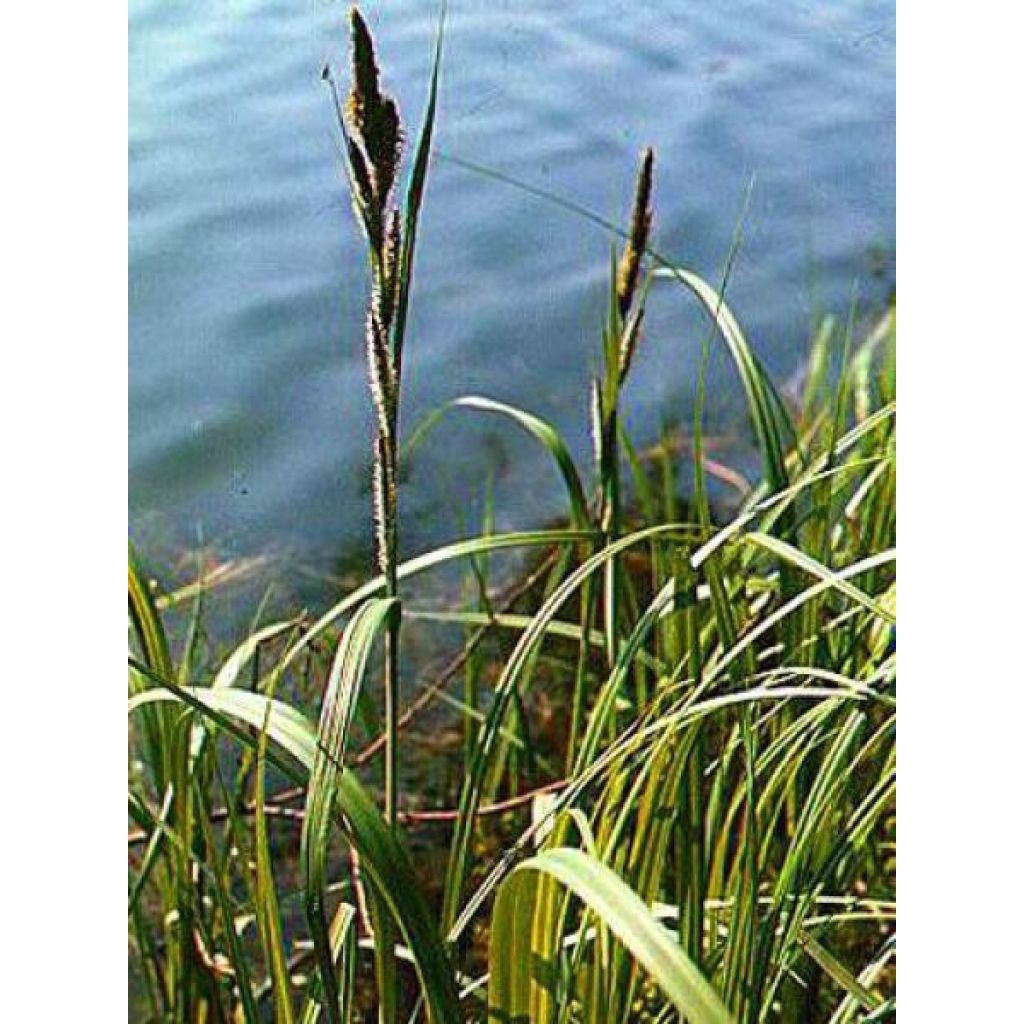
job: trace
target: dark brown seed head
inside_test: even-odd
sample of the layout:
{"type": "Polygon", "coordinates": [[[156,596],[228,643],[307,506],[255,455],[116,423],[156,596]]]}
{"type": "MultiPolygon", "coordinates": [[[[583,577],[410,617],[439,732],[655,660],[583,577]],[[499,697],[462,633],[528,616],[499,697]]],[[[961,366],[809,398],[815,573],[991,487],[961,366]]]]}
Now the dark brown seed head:
{"type": "Polygon", "coordinates": [[[353,53],[353,84],[350,102],[358,106],[379,104],[381,99],[379,88],[379,71],[376,61],[373,40],[365,21],[357,8],[353,6],[350,13],[353,53]]]}
{"type": "Polygon", "coordinates": [[[391,97],[385,97],[376,112],[366,138],[367,151],[374,169],[377,197],[382,209],[387,206],[397,173],[403,147],[403,135],[397,105],[391,97]]]}
{"type": "Polygon", "coordinates": [[[649,239],[652,216],[650,203],[651,199],[653,168],[653,150],[647,146],[642,154],[637,180],[629,237],[619,264],[616,287],[619,312],[624,318],[630,308],[636,291],[641,260],[649,239]]]}
{"type": "Polygon", "coordinates": [[[387,206],[401,156],[403,138],[398,110],[393,98],[381,94],[372,36],[358,9],[353,7],[351,13],[352,39],[352,84],[345,111],[346,122],[352,138],[365,154],[368,172],[373,184],[373,200],[377,215],[381,219],[387,206]]]}

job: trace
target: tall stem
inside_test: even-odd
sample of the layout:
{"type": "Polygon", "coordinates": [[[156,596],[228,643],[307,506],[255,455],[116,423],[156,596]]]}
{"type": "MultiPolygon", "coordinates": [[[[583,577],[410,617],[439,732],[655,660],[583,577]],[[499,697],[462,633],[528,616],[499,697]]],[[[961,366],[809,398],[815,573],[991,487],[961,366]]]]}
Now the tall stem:
{"type": "MultiPolygon", "coordinates": [[[[403,149],[404,133],[395,100],[382,92],[372,36],[358,8],[352,7],[352,86],[344,110],[328,69],[324,76],[330,84],[345,148],[349,183],[357,218],[361,221],[369,246],[372,289],[366,327],[367,360],[371,395],[378,423],[374,455],[373,497],[378,567],[385,580],[385,595],[395,601],[385,636],[383,675],[385,714],[384,814],[392,833],[397,835],[399,678],[401,609],[398,599],[398,414],[403,347],[418,213],[424,189],[436,101],[441,34],[439,29],[426,116],[417,147],[403,214],[394,202],[394,187],[403,149]]],[[[375,949],[378,996],[378,1018],[381,1024],[393,1024],[398,1018],[398,992],[394,921],[382,902],[377,900],[375,949]]]]}
{"type": "MultiPolygon", "coordinates": [[[[397,725],[399,710],[399,652],[401,617],[400,605],[396,605],[391,615],[385,637],[384,661],[385,717],[385,815],[393,831],[397,830],[398,761],[397,754],[397,725]]],[[[391,552],[386,572],[386,597],[397,598],[397,556],[394,544],[397,540],[397,522],[389,524],[392,540],[391,552]]],[[[393,515],[397,519],[397,499],[393,515]]],[[[392,461],[397,453],[392,452],[392,461]]]]}

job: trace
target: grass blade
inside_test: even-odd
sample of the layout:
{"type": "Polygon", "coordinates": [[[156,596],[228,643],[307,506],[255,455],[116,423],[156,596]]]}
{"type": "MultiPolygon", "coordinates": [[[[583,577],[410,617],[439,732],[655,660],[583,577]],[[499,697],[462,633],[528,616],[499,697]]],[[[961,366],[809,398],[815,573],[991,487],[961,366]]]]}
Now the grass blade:
{"type": "Polygon", "coordinates": [[[280,914],[272,868],[265,811],[266,746],[268,741],[271,706],[268,700],[265,707],[263,722],[258,742],[256,760],[256,813],[255,817],[256,851],[256,884],[255,888],[257,921],[272,986],[276,1024],[294,1024],[295,1017],[280,914]]]}
{"type": "Polygon", "coordinates": [[[303,824],[300,859],[302,868],[306,918],[310,929],[322,983],[328,1020],[333,1024],[342,1024],[340,995],[334,968],[335,957],[326,913],[327,865],[330,824],[338,778],[343,770],[345,749],[358,695],[373,642],[398,603],[394,599],[375,599],[362,606],[347,626],[337,649],[327,684],[317,738],[317,747],[306,797],[306,812],[303,824]]]}
{"type": "MultiPolygon", "coordinates": [[[[461,1019],[455,979],[445,950],[405,850],[352,772],[342,772],[338,779],[335,799],[338,813],[347,836],[360,854],[361,864],[390,913],[396,919],[413,954],[427,1004],[430,1021],[443,1024],[461,1019]]],[[[129,701],[129,714],[153,702],[181,702],[226,728],[244,744],[255,747],[256,743],[233,719],[262,730],[265,720],[267,736],[290,755],[293,762],[266,755],[295,781],[303,784],[314,764],[318,747],[316,733],[306,717],[286,703],[260,694],[233,689],[179,688],[172,684],[160,689],[148,690],[129,701]]]]}
{"type": "Polygon", "coordinates": [[[554,459],[564,482],[569,500],[570,522],[574,529],[587,529],[589,522],[586,498],[576,468],[564,439],[548,422],[528,412],[494,400],[479,396],[464,396],[449,403],[453,406],[500,414],[510,418],[537,439],[554,459]]]}
{"type": "Polygon", "coordinates": [[[637,895],[608,867],[588,853],[568,847],[543,852],[519,865],[498,891],[495,922],[516,922],[511,933],[516,941],[510,949],[507,929],[492,931],[491,968],[490,1013],[502,1020],[509,1019],[507,1001],[518,1007],[530,982],[531,964],[527,942],[528,930],[523,921],[531,909],[529,902],[517,906],[519,892],[517,876],[529,871],[549,874],[574,893],[611,931],[647,971],[690,1024],[732,1024],[732,1018],[717,992],[695,967],[672,936],[637,895]]]}
{"type": "Polygon", "coordinates": [[[438,85],[443,42],[446,4],[442,3],[439,19],[427,103],[417,145],[405,202],[404,221],[405,227],[399,278],[399,286],[393,327],[392,344],[397,379],[401,378],[402,358],[412,280],[419,215],[424,195],[437,107],[438,85]]]}

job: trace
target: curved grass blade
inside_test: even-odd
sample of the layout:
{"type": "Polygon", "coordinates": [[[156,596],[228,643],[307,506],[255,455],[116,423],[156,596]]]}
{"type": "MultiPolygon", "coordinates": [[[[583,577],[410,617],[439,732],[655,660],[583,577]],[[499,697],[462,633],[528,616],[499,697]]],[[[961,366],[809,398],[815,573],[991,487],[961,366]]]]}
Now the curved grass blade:
{"type": "Polygon", "coordinates": [[[495,686],[492,704],[460,796],[460,813],[452,840],[441,925],[446,931],[454,927],[467,867],[468,849],[493,748],[507,711],[516,693],[520,677],[530,662],[534,646],[543,635],[560,608],[583,583],[610,560],[615,558],[631,547],[658,537],[667,539],[674,534],[692,539],[693,527],[687,524],[667,523],[637,531],[614,542],[593,555],[560,584],[547,600],[519,639],[495,686]]]}
{"type": "Polygon", "coordinates": [[[518,408],[481,396],[464,396],[448,402],[431,412],[421,420],[412,433],[403,450],[407,458],[451,409],[459,407],[506,415],[537,439],[553,458],[565,485],[569,501],[570,522],[575,529],[586,529],[589,524],[586,496],[577,470],[565,441],[553,426],[545,420],[518,408]]]}
{"type": "Polygon", "coordinates": [[[637,660],[643,644],[658,619],[666,610],[672,607],[677,597],[683,596],[674,577],[670,578],[652,600],[641,616],[619,654],[606,682],[597,696],[579,751],[575,765],[576,773],[588,766],[596,755],[601,738],[605,731],[621,688],[637,660]]]}
{"type": "Polygon", "coordinates": [[[174,672],[165,632],[151,594],[140,575],[132,551],[129,546],[128,573],[128,588],[129,612],[141,646],[142,661],[161,677],[172,677],[174,672]]]}
{"type": "MultiPolygon", "coordinates": [[[[748,656],[756,641],[789,615],[821,593],[833,587],[832,580],[822,580],[800,592],[748,631],[729,648],[713,667],[709,667],[709,676],[719,674],[742,654],[748,656]]],[[[843,581],[895,561],[896,554],[894,549],[875,554],[859,561],[835,574],[839,581],[843,581]]]]}
{"type": "Polygon", "coordinates": [[[518,408],[481,396],[464,396],[450,402],[449,406],[472,409],[507,416],[537,439],[553,458],[563,479],[569,499],[571,524],[575,529],[586,529],[589,523],[586,498],[577,470],[564,440],[555,428],[545,420],[518,408]]]}
{"type": "Polygon", "coordinates": [[[239,644],[218,670],[212,683],[212,688],[219,689],[234,686],[241,671],[253,658],[261,644],[295,626],[298,620],[294,619],[271,624],[253,633],[239,644]]]}
{"type": "MultiPolygon", "coordinates": [[[[399,925],[414,956],[430,1019],[435,1024],[461,1020],[457,990],[452,969],[404,847],[395,837],[353,772],[342,772],[338,778],[335,800],[347,836],[360,855],[361,862],[369,880],[399,925]]],[[[129,714],[153,702],[181,702],[214,720],[247,746],[255,747],[255,740],[232,720],[236,720],[259,729],[267,719],[267,736],[290,755],[292,762],[267,753],[267,757],[296,782],[303,783],[314,764],[317,748],[316,734],[305,716],[281,701],[253,692],[230,689],[181,688],[162,680],[165,688],[148,690],[129,701],[129,714]]]]}
{"type": "Polygon", "coordinates": [[[868,594],[797,548],[771,535],[755,532],[744,536],[745,541],[769,551],[828,584],[888,623],[895,625],[895,615],[868,594]]]}
{"type": "Polygon", "coordinates": [[[265,810],[266,753],[271,705],[267,702],[257,744],[255,789],[256,797],[256,812],[254,822],[256,841],[256,868],[255,905],[258,928],[271,981],[276,1024],[293,1024],[295,1020],[281,918],[272,868],[265,810]]]}
{"type": "MultiPolygon", "coordinates": [[[[783,436],[795,441],[795,432],[785,406],[739,327],[738,323],[721,296],[696,273],[678,266],[649,246],[644,250],[660,266],[653,272],[656,277],[673,278],[694,294],[719,328],[739,371],[750,407],[763,456],[767,478],[773,491],[785,488],[788,475],[785,465],[783,436]]],[[[575,202],[489,167],[448,154],[443,157],[450,162],[554,204],[596,225],[612,235],[626,239],[628,234],[610,221],[575,202]]]]}
{"type": "MultiPolygon", "coordinates": [[[[509,549],[557,545],[569,545],[595,538],[597,533],[587,530],[553,529],[488,535],[454,542],[399,564],[396,578],[400,581],[456,559],[509,549]]],[[[380,593],[386,588],[384,575],[378,575],[352,592],[325,612],[291,648],[283,661],[282,667],[289,666],[310,643],[334,622],[352,610],[368,598],[380,593]]]]}
{"type": "Polygon", "coordinates": [[[717,992],[687,957],[672,934],[660,923],[651,910],[612,870],[590,854],[570,847],[544,851],[519,865],[498,890],[491,933],[489,1007],[492,1018],[514,1020],[528,1009],[532,959],[526,915],[533,911],[529,902],[519,902],[518,881],[525,872],[540,872],[551,876],[579,897],[633,955],[690,1024],[732,1024],[732,1018],[717,992]]]}
{"type": "Polygon", "coordinates": [[[735,363],[746,395],[762,454],[766,479],[772,491],[783,490],[788,484],[788,473],[785,463],[786,441],[795,437],[795,431],[782,402],[744,335],[735,317],[720,294],[700,276],[685,268],[669,264],[654,270],[655,277],[671,278],[683,285],[696,297],[717,327],[735,363]]]}
{"type": "MultiPolygon", "coordinates": [[[[128,602],[129,616],[137,642],[140,662],[159,678],[172,679],[176,676],[165,631],[151,593],[139,573],[131,546],[129,546],[128,569],[128,602]]],[[[157,792],[163,792],[174,783],[172,756],[172,727],[157,709],[146,711],[140,718],[139,737],[146,753],[145,760],[152,772],[154,787],[157,792]]],[[[144,673],[135,670],[129,665],[129,694],[134,695],[146,688],[147,681],[144,673]]]]}

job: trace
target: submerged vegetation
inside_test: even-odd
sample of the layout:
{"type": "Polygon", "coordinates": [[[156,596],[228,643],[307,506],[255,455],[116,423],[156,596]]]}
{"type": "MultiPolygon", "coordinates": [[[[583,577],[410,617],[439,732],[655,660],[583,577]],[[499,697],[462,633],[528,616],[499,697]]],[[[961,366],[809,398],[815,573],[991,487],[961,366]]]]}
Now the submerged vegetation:
{"type": "Polygon", "coordinates": [[[631,217],[612,254],[600,373],[592,382],[593,473],[582,468],[554,428],[528,411],[469,395],[446,408],[499,415],[545,448],[566,489],[565,524],[519,533],[482,533],[402,562],[398,548],[399,398],[417,232],[436,110],[440,33],[427,104],[400,206],[396,200],[406,142],[396,103],[382,91],[372,36],[356,10],[352,14],[352,89],[343,103],[330,72],[356,217],[367,238],[371,286],[365,350],[375,413],[373,504],[379,573],[320,615],[260,624],[215,664],[202,656],[203,587],[191,591],[192,614],[177,634],[132,556],[129,560],[129,935],[151,1019],[175,1021],[408,1021],[877,1022],[895,1017],[895,311],[885,312],[863,339],[827,319],[813,340],[801,403],[782,397],[765,374],[722,293],[651,246],[655,157],[642,154],[631,217]],[[762,461],[762,480],[723,523],[712,510],[702,432],[703,372],[695,384],[692,495],[681,505],[673,451],[639,454],[617,414],[652,295],[682,288],[709,317],[702,350],[724,341],[742,382],[762,461]],[[414,795],[399,792],[403,729],[424,701],[400,707],[399,640],[402,619],[465,632],[453,670],[424,683],[428,699],[460,679],[459,722],[457,806],[417,814],[414,795]],[[414,607],[402,581],[454,565],[465,568],[468,601],[442,610],[414,607]],[[491,582],[491,560],[508,551],[532,554],[525,579],[500,594],[491,582]],[[409,836],[420,824],[433,830],[431,858],[409,836]],[[383,800],[376,799],[370,763],[382,757],[383,800]],[[320,707],[318,722],[306,715],[308,693],[320,707]]]}

